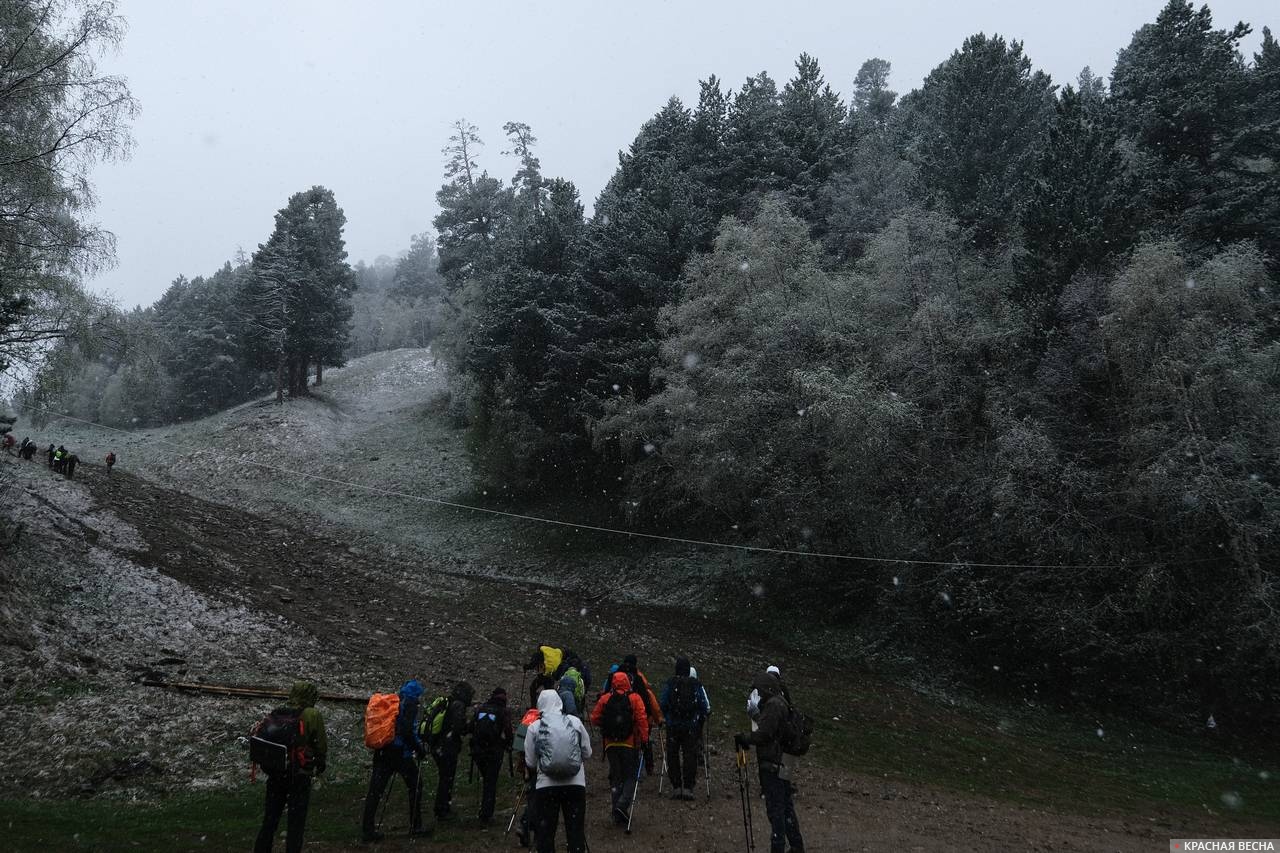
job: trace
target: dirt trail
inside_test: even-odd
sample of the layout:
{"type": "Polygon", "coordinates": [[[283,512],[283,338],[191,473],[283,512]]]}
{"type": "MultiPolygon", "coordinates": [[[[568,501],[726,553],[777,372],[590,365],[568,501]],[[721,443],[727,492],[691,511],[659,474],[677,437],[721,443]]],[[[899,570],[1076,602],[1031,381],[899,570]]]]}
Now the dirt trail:
{"type": "MultiPolygon", "coordinates": [[[[390,686],[411,668],[439,683],[465,677],[482,690],[497,682],[518,689],[514,660],[539,640],[556,639],[588,651],[633,649],[655,664],[676,649],[687,650],[705,672],[732,673],[741,683],[764,656],[759,644],[722,625],[694,631],[665,611],[631,607],[626,627],[611,613],[593,613],[594,604],[559,591],[443,574],[426,565],[402,563],[378,554],[356,552],[320,534],[201,500],[118,473],[109,480],[98,468],[88,467],[82,480],[93,498],[139,532],[146,549],[135,558],[209,597],[282,618],[321,644],[330,676],[347,685],[390,686]]],[[[1101,819],[1051,813],[802,765],[799,810],[813,850],[1058,849],[1152,850],[1174,830],[1145,820],[1101,819]]],[[[714,758],[715,796],[690,804],[657,800],[655,778],[646,783],[640,821],[631,840],[619,838],[606,821],[607,786],[602,765],[590,767],[592,849],[733,850],[740,848],[740,805],[729,756],[723,752],[714,758]]],[[[739,703],[731,696],[717,696],[719,733],[726,734],[739,703]]],[[[822,668],[812,661],[788,661],[798,680],[822,668]]],[[[348,776],[362,773],[359,749],[349,752],[348,776]]],[[[187,661],[194,675],[217,678],[218,671],[201,671],[199,661],[187,661]]],[[[766,833],[762,803],[756,802],[757,834],[766,833]]],[[[478,834],[475,846],[454,849],[484,849],[493,845],[487,834],[478,834]]]]}

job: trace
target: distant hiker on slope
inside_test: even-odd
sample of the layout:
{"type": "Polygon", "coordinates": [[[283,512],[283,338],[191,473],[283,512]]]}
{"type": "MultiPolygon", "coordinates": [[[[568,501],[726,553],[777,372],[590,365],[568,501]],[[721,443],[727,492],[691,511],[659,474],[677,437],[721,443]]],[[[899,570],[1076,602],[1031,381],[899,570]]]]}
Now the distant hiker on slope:
{"type": "Polygon", "coordinates": [[[600,729],[609,766],[609,780],[611,791],[611,818],[615,826],[625,826],[629,818],[629,812],[638,784],[643,745],[649,738],[649,722],[644,702],[632,686],[631,678],[620,670],[612,675],[611,691],[600,696],[591,715],[591,722],[600,729]]]}
{"type": "Polygon", "coordinates": [[[493,822],[497,787],[501,773],[503,756],[511,749],[514,738],[510,714],[507,705],[507,694],[504,688],[496,687],[487,700],[476,708],[471,724],[471,753],[473,761],[479,769],[482,781],[482,798],[478,816],[481,823],[486,825],[493,822]]]}
{"type": "Polygon", "coordinates": [[[46,452],[49,468],[53,469],[55,465],[56,450],[54,445],[51,442],[46,452]]]}
{"type": "Polygon", "coordinates": [[[528,728],[525,741],[524,761],[529,773],[536,774],[534,816],[537,853],[554,853],[556,833],[560,815],[564,817],[568,853],[585,853],[587,848],[585,831],[586,787],[585,762],[592,754],[591,742],[580,719],[563,713],[559,695],[553,690],[544,690],[538,698],[537,707],[541,717],[528,728]]]}
{"type": "Polygon", "coordinates": [[[67,479],[73,479],[75,471],[79,461],[78,456],[74,453],[68,452],[64,460],[64,473],[67,479]]]}
{"type": "Polygon", "coordinates": [[[59,445],[53,456],[53,469],[58,473],[62,473],[64,469],[64,463],[67,452],[64,446],[59,445]]]}
{"type": "Polygon", "coordinates": [[[4,451],[10,455],[14,454],[15,441],[16,441],[12,433],[5,433],[0,442],[2,442],[4,451]]]}
{"type": "Polygon", "coordinates": [[[110,477],[115,463],[116,463],[116,454],[112,451],[107,453],[105,460],[106,468],[108,477],[110,477]]]}
{"type": "Polygon", "coordinates": [[[794,792],[790,770],[786,765],[783,746],[784,731],[790,712],[788,700],[784,698],[781,682],[772,672],[766,672],[756,678],[753,684],[754,692],[759,698],[756,730],[735,735],[735,746],[740,750],[747,750],[755,745],[762,789],[771,830],[771,853],[785,853],[789,842],[792,853],[803,853],[804,844],[794,806],[794,792]]]}
{"type": "Polygon", "coordinates": [[[691,667],[687,658],[677,657],[675,667],[675,675],[664,684],[660,702],[668,727],[666,760],[674,799],[693,800],[697,777],[698,755],[698,734],[710,711],[702,685],[691,674],[691,667]]]}
{"type": "Polygon", "coordinates": [[[438,737],[432,744],[432,755],[438,770],[438,784],[434,805],[435,818],[439,821],[450,820],[454,817],[451,806],[452,797],[459,756],[461,752],[463,739],[471,731],[470,708],[475,691],[468,682],[463,681],[456,684],[451,690],[438,737]]]}
{"type": "Polygon", "coordinates": [[[286,737],[291,743],[284,767],[268,775],[263,822],[255,842],[254,853],[270,853],[281,816],[287,811],[286,853],[300,853],[303,847],[303,839],[313,778],[325,772],[328,746],[323,717],[315,707],[319,692],[313,683],[299,681],[292,686],[286,706],[271,713],[254,733],[261,736],[270,721],[277,721],[282,729],[291,728],[286,737]]]}
{"type": "MultiPolygon", "coordinates": [[[[409,814],[412,835],[424,835],[429,832],[423,827],[421,813],[422,783],[419,762],[426,756],[426,749],[418,734],[417,721],[424,688],[418,680],[410,680],[401,687],[398,696],[399,702],[394,724],[394,736],[389,743],[374,750],[370,782],[365,800],[362,821],[362,837],[365,842],[379,841],[384,837],[376,826],[377,812],[384,793],[393,776],[399,774],[404,781],[409,795],[409,814]]],[[[394,697],[387,695],[386,699],[394,701],[394,697]]]]}

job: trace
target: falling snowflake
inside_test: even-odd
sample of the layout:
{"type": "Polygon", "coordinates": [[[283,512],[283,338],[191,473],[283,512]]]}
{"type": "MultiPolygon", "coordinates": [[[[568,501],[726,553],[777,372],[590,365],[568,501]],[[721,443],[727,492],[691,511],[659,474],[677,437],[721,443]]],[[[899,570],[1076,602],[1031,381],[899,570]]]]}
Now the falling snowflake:
{"type": "Polygon", "coordinates": [[[765,589],[762,584],[756,584],[752,589],[752,593],[754,597],[760,598],[764,597],[765,589]]]}
{"type": "Polygon", "coordinates": [[[1100,727],[1096,729],[1096,734],[1099,738],[1103,738],[1105,734],[1103,728],[1100,727]]]}
{"type": "Polygon", "coordinates": [[[893,576],[892,581],[893,585],[896,587],[900,585],[900,580],[898,576],[893,576]]]}
{"type": "Polygon", "coordinates": [[[656,452],[656,446],[651,443],[646,443],[643,448],[645,453],[651,455],[656,452]]]}
{"type": "Polygon", "coordinates": [[[748,260],[743,260],[739,266],[739,270],[744,273],[750,271],[750,264],[748,260]]]}
{"type": "Polygon", "coordinates": [[[1222,794],[1220,799],[1224,806],[1231,809],[1238,809],[1242,807],[1243,803],[1243,799],[1236,791],[1227,791],[1222,794]]]}
{"type": "Polygon", "coordinates": [[[1185,286],[1188,290],[1193,289],[1197,286],[1195,279],[1192,277],[1188,277],[1185,282],[1185,286]]]}
{"type": "Polygon", "coordinates": [[[684,355],[683,360],[683,365],[686,370],[694,370],[700,363],[700,354],[693,352],[689,352],[684,355]]]}
{"type": "Polygon", "coordinates": [[[947,592],[943,591],[939,593],[939,597],[943,603],[949,606],[951,603],[951,597],[947,592]]]}
{"type": "Polygon", "coordinates": [[[620,391],[620,386],[616,383],[611,386],[613,391],[616,393],[620,391]]]}
{"type": "Polygon", "coordinates": [[[587,615],[588,611],[586,607],[582,607],[580,610],[580,616],[586,617],[585,616],[587,615]]]}

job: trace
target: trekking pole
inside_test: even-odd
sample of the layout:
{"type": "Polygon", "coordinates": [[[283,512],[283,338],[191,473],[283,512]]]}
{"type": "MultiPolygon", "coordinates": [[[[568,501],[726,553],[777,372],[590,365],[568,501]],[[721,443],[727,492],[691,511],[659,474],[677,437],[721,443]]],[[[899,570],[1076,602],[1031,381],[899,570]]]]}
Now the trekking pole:
{"type": "Polygon", "coordinates": [[[512,830],[524,798],[528,786],[522,781],[518,792],[518,796],[505,834],[509,834],[512,830]]]}
{"type": "Polygon", "coordinates": [[[628,818],[625,832],[628,836],[631,832],[632,819],[639,796],[640,786],[640,780],[644,767],[644,756],[641,750],[633,791],[633,795],[628,814],[628,818]]]}
{"type": "Polygon", "coordinates": [[[749,781],[749,774],[746,773],[747,763],[746,751],[738,747],[736,755],[736,762],[742,807],[742,815],[744,823],[744,830],[748,853],[754,850],[753,822],[749,781]]]}
{"type": "Polygon", "coordinates": [[[660,748],[662,749],[662,765],[659,782],[659,795],[661,796],[663,792],[664,783],[668,770],[667,746],[666,739],[666,732],[665,727],[659,730],[661,738],[660,748]]]}
{"type": "Polygon", "coordinates": [[[707,798],[710,799],[711,795],[711,777],[710,754],[709,739],[704,731],[703,737],[704,745],[704,768],[707,798]]]}

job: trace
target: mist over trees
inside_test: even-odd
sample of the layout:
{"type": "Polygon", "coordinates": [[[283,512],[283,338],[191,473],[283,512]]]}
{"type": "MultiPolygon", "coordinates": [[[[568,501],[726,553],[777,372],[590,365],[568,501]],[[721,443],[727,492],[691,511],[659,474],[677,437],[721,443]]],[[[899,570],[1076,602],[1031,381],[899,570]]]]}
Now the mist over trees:
{"type": "Polygon", "coordinates": [[[1247,25],[1215,30],[1209,11],[1174,0],[1121,51],[1109,85],[1088,69],[1062,88],[1036,69],[1017,40],[974,34],[903,98],[888,89],[889,62],[876,58],[863,64],[848,101],[831,89],[815,59],[803,54],[782,86],[761,72],[734,90],[709,77],[692,108],[673,97],[643,125],[585,221],[572,183],[542,176],[528,126],[507,124],[517,175],[506,185],[479,168],[480,130],[460,121],[449,145],[437,227],[454,408],[466,417],[487,488],[504,493],[604,500],[636,527],[791,550],[893,557],[914,563],[777,558],[743,561],[736,570],[822,621],[949,652],[989,677],[1050,695],[1121,698],[1150,705],[1153,692],[1191,698],[1198,714],[1263,716],[1280,673],[1280,541],[1280,246],[1280,51],[1268,30],[1252,59],[1238,51],[1247,25]]]}

